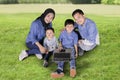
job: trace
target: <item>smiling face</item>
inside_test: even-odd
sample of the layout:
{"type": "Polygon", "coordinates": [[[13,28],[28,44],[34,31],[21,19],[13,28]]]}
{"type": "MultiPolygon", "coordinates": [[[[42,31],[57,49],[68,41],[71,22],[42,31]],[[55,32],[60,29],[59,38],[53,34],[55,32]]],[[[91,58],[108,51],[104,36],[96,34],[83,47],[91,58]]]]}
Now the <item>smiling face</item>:
{"type": "Polygon", "coordinates": [[[53,13],[49,13],[45,16],[44,20],[46,24],[47,22],[47,24],[52,22],[54,17],[54,14],[53,13]]]}
{"type": "Polygon", "coordinates": [[[50,41],[54,36],[54,32],[53,31],[49,29],[49,30],[46,31],[46,36],[50,41]]]}
{"type": "Polygon", "coordinates": [[[85,19],[84,15],[80,14],[81,13],[77,13],[75,14],[74,14],[73,18],[74,18],[77,24],[83,25],[85,20],[85,19]]]}
{"type": "Polygon", "coordinates": [[[74,27],[74,25],[72,24],[67,24],[65,27],[66,31],[69,33],[73,31],[74,27]]]}

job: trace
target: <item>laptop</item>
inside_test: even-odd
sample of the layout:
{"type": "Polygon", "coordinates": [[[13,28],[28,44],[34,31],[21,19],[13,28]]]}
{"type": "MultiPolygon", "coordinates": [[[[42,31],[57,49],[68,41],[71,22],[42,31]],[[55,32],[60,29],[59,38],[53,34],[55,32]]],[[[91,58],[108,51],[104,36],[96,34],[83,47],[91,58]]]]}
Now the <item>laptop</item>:
{"type": "Polygon", "coordinates": [[[56,49],[53,54],[53,61],[56,62],[60,61],[69,62],[71,58],[71,54],[72,50],[70,49],[63,49],[60,51],[56,49]]]}

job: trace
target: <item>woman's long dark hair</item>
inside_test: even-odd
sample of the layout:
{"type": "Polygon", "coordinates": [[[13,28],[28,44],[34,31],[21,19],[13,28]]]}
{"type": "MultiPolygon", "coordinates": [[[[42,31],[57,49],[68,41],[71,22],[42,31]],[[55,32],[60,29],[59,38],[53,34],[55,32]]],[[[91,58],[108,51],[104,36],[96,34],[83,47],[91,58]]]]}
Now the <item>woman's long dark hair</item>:
{"type": "Polygon", "coordinates": [[[45,10],[43,14],[42,12],[42,15],[37,18],[36,19],[36,20],[40,19],[42,23],[42,24],[44,27],[48,27],[50,23],[46,23],[44,20],[45,16],[49,13],[53,13],[54,15],[53,20],[55,17],[55,11],[53,9],[49,8],[45,10]]]}

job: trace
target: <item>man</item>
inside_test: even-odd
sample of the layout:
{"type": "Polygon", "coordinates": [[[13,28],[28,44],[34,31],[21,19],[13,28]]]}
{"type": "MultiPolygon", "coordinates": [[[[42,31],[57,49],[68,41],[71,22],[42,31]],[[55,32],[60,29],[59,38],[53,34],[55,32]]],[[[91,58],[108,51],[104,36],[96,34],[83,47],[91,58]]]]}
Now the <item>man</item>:
{"type": "Polygon", "coordinates": [[[96,47],[96,45],[99,45],[100,44],[99,39],[99,35],[98,31],[96,27],[96,25],[93,21],[89,19],[84,16],[84,12],[82,10],[78,9],[77,9],[73,11],[72,15],[76,23],[75,26],[76,27],[75,30],[77,27],[79,34],[80,32],[81,37],[80,35],[78,43],[79,50],[79,54],[81,57],[84,53],[84,51],[89,51],[96,47]]]}

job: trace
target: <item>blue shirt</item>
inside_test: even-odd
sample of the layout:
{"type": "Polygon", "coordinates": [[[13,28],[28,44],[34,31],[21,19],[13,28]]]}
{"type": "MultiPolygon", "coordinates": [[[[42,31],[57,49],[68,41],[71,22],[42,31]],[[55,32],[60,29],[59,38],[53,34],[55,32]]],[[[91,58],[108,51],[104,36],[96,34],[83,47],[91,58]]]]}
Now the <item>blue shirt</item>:
{"type": "Polygon", "coordinates": [[[75,27],[78,27],[78,29],[82,37],[82,38],[86,39],[92,43],[96,43],[96,37],[98,33],[98,31],[96,27],[96,24],[91,20],[87,18],[86,17],[84,24],[82,25],[80,25],[76,23],[75,27]]]}
{"type": "MultiPolygon", "coordinates": [[[[27,37],[26,42],[26,43],[31,42],[32,42],[33,45],[35,42],[42,42],[43,38],[44,40],[45,34],[45,28],[42,24],[41,20],[39,19],[34,21],[33,21],[31,25],[30,31],[27,37]]],[[[47,27],[52,27],[52,26],[51,22],[50,25],[47,27]]]]}
{"type": "Polygon", "coordinates": [[[73,31],[71,33],[67,33],[67,31],[65,30],[62,32],[61,33],[59,37],[59,40],[62,44],[63,47],[68,48],[73,48],[75,44],[76,45],[77,45],[78,39],[78,38],[77,34],[73,31]]]}

